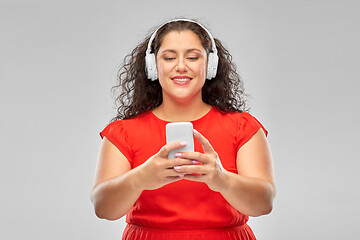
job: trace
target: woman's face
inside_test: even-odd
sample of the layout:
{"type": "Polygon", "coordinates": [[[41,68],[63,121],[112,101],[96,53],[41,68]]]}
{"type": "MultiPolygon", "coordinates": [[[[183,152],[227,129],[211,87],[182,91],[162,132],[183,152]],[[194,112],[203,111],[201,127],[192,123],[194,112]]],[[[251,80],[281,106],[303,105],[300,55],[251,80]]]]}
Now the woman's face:
{"type": "Polygon", "coordinates": [[[206,51],[203,47],[199,38],[195,33],[189,30],[179,32],[175,31],[167,33],[163,38],[162,43],[157,54],[156,58],[159,81],[163,92],[163,100],[165,101],[170,98],[178,102],[184,102],[198,100],[202,101],[201,94],[201,90],[205,82],[206,77],[207,57],[206,51]]]}

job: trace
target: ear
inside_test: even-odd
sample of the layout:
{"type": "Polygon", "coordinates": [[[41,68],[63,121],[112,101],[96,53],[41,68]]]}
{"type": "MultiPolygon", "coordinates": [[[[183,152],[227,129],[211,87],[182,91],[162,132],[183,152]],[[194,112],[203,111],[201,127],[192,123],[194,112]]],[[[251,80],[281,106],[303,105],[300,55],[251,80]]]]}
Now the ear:
{"type": "Polygon", "coordinates": [[[216,53],[210,52],[208,56],[207,76],[207,79],[210,80],[216,76],[218,63],[218,55],[216,53]]]}
{"type": "Polygon", "coordinates": [[[151,53],[152,54],[146,54],[145,59],[145,69],[148,79],[152,80],[153,81],[157,80],[158,78],[156,64],[155,54],[151,53]]]}

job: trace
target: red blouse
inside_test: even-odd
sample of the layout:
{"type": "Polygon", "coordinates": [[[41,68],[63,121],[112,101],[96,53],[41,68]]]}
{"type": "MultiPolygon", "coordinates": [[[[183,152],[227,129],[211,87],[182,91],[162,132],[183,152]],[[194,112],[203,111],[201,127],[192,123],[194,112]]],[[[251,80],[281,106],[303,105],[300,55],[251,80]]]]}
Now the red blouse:
{"type": "MultiPolygon", "coordinates": [[[[127,226],[123,235],[123,239],[240,239],[256,239],[247,223],[249,217],[239,212],[226,201],[220,193],[210,190],[206,184],[183,179],[154,190],[144,190],[126,217],[127,226]]],[[[261,123],[248,113],[222,113],[214,107],[204,116],[192,122],[194,128],[207,138],[212,146],[218,154],[224,168],[230,172],[237,173],[236,162],[237,151],[261,128],[268,133],[261,123]]],[[[158,118],[150,111],[149,111],[136,118],[111,122],[100,134],[101,138],[106,137],[123,153],[130,163],[132,168],[136,168],[157,152],[166,144],[166,138],[165,127],[168,122],[158,118]]],[[[201,144],[195,139],[195,151],[203,152],[201,144]]]]}

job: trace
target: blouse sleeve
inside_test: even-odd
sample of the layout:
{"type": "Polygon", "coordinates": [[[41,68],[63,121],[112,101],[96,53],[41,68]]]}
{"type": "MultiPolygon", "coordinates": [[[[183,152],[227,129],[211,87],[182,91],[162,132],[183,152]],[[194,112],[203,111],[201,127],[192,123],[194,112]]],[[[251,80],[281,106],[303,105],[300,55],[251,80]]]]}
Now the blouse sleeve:
{"type": "Polygon", "coordinates": [[[117,147],[120,151],[127,159],[130,163],[131,165],[132,163],[132,153],[131,146],[128,141],[128,135],[123,125],[123,123],[120,119],[120,121],[116,121],[112,122],[107,126],[100,133],[100,135],[102,139],[105,137],[117,147]]]}
{"type": "Polygon", "coordinates": [[[237,150],[239,150],[246,142],[250,140],[255,133],[261,128],[262,128],[266,136],[268,135],[268,132],[262,124],[254,117],[250,114],[246,112],[242,113],[238,123],[237,142],[237,150]]]}

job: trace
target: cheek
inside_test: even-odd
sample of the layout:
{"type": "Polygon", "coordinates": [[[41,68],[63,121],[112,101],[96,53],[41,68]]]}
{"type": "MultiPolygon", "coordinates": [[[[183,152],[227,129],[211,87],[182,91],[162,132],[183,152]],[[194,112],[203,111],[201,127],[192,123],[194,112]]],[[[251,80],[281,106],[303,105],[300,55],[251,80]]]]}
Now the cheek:
{"type": "Polygon", "coordinates": [[[163,89],[164,85],[165,83],[166,85],[166,80],[165,80],[167,76],[167,71],[168,73],[166,66],[164,66],[164,65],[160,63],[161,64],[157,64],[158,77],[159,81],[160,84],[163,89]]]}
{"type": "Polygon", "coordinates": [[[157,62],[156,65],[156,66],[158,73],[159,76],[163,74],[163,66],[157,62]]]}
{"type": "Polygon", "coordinates": [[[162,64],[158,62],[157,65],[157,69],[159,78],[161,78],[167,75],[169,71],[169,67],[164,64],[162,64]]]}
{"type": "Polygon", "coordinates": [[[205,62],[203,62],[199,67],[199,75],[204,76],[206,76],[207,67],[207,63],[205,62]]]}

